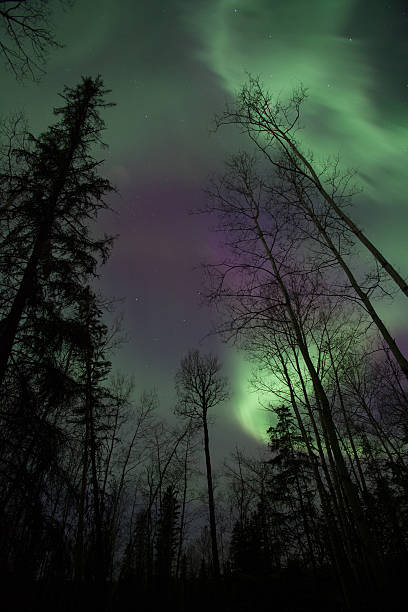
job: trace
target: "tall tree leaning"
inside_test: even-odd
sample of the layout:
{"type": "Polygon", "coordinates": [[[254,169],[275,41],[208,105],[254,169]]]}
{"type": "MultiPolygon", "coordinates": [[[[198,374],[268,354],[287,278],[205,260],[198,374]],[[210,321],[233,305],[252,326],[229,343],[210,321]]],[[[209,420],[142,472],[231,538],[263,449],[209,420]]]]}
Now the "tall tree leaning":
{"type": "Polygon", "coordinates": [[[102,80],[99,76],[95,78],[86,77],[74,88],[65,88],[61,96],[65,102],[64,106],[53,110],[59,121],[37,138],[31,136],[31,147],[15,152],[16,159],[24,161],[23,170],[14,177],[15,207],[25,210],[25,217],[31,219],[31,251],[18,283],[7,314],[0,323],[0,385],[4,380],[7,367],[28,302],[33,303],[46,299],[51,303],[57,303],[60,310],[75,303],[78,293],[76,289],[96,274],[98,259],[105,261],[111,245],[111,238],[94,239],[89,233],[88,222],[96,218],[99,211],[108,207],[102,197],[113,189],[109,181],[99,176],[97,170],[100,163],[92,157],[91,150],[100,140],[104,125],[99,110],[113,105],[104,101],[105,95],[110,92],[104,89],[102,80]]]}
{"type": "Polygon", "coordinates": [[[325,185],[324,178],[314,166],[312,157],[307,158],[302,151],[295,137],[296,132],[299,128],[301,106],[306,96],[306,90],[301,87],[294,91],[289,101],[285,103],[278,99],[274,101],[272,97],[264,87],[259,78],[250,76],[247,84],[242,87],[236,98],[235,103],[215,118],[216,127],[227,124],[234,124],[240,126],[256,146],[275,167],[294,172],[314,186],[332,211],[370,252],[377,262],[386,272],[404,294],[408,298],[408,283],[354,222],[337,201],[335,195],[335,188],[331,193],[325,185]],[[274,154],[274,148],[279,150],[290,162],[290,167],[279,161],[274,154]]]}
{"type": "Polygon", "coordinates": [[[220,577],[220,569],[217,540],[214,495],[209,443],[208,420],[208,411],[228,398],[229,394],[226,378],[220,375],[220,363],[215,355],[201,355],[198,350],[193,350],[182,360],[180,368],[176,375],[176,388],[178,399],[176,413],[189,419],[192,425],[202,427],[204,436],[204,447],[206,466],[211,543],[212,549],[213,572],[215,577],[220,577]]]}
{"type": "MultiPolygon", "coordinates": [[[[293,211],[297,209],[310,221],[315,230],[307,229],[307,234],[315,243],[314,258],[318,252],[320,257],[334,256],[331,265],[326,267],[331,269],[336,267],[341,270],[356,300],[369,315],[376,326],[406,378],[408,379],[408,360],[399,347],[396,341],[378,313],[370,296],[371,289],[380,284],[380,280],[374,282],[371,277],[368,283],[359,281],[343,253],[345,249],[340,246],[342,240],[346,243],[348,238],[347,229],[334,223],[335,230],[329,228],[334,222],[325,210],[319,210],[320,198],[313,198],[316,194],[316,189],[310,190],[304,185],[308,182],[298,174],[291,158],[287,155],[282,155],[277,162],[279,166],[284,162],[286,169],[278,168],[272,181],[263,183],[264,179],[260,179],[270,199],[270,205],[278,206],[283,202],[293,211]],[[365,285],[369,284],[369,290],[365,285]]],[[[231,157],[229,165],[232,171],[235,169],[240,173],[244,189],[248,190],[248,197],[251,197],[251,174],[254,169],[254,159],[244,152],[231,157]]]]}
{"type": "Polygon", "coordinates": [[[408,284],[346,213],[342,203],[345,198],[343,191],[347,182],[346,177],[339,174],[336,166],[333,172],[316,170],[311,153],[307,158],[303,153],[295,135],[299,127],[301,106],[307,94],[303,88],[294,91],[289,101],[285,103],[278,99],[274,101],[272,97],[265,89],[258,78],[250,77],[248,83],[242,87],[232,107],[227,107],[224,113],[216,117],[216,127],[231,123],[240,126],[272,166],[274,171],[271,187],[274,197],[285,197],[289,205],[301,209],[310,219],[319,233],[318,241],[324,244],[324,248],[332,253],[364,309],[368,312],[408,380],[408,361],[369,298],[370,291],[360,285],[336,244],[338,234],[347,239],[347,233],[351,232],[371,253],[379,265],[408,297],[408,284]],[[330,216],[329,226],[335,224],[336,230],[332,237],[325,224],[330,216]],[[324,208],[321,215],[316,213],[315,206],[319,198],[324,208]]]}

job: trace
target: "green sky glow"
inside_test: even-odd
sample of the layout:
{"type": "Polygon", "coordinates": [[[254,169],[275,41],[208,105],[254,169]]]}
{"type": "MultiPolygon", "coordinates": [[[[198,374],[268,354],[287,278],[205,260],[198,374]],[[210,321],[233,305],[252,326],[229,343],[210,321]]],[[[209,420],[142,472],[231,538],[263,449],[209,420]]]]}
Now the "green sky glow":
{"type": "MultiPolygon", "coordinates": [[[[378,47],[385,46],[384,54],[388,53],[389,44],[396,44],[387,33],[378,11],[370,11],[369,25],[364,28],[356,12],[361,3],[353,0],[270,2],[266,0],[249,0],[238,2],[231,0],[219,0],[212,11],[206,11],[200,19],[195,11],[186,16],[201,38],[200,58],[221,78],[227,91],[234,93],[246,78],[246,73],[259,74],[270,91],[283,96],[301,82],[309,89],[309,99],[305,106],[303,142],[319,156],[340,154],[345,167],[357,168],[366,203],[370,200],[384,212],[388,208],[398,209],[405,202],[406,176],[406,161],[408,150],[408,128],[406,119],[408,78],[401,66],[378,62],[378,47]],[[395,77],[389,85],[390,72],[395,77]],[[389,89],[386,96],[383,88],[389,89]]],[[[395,235],[385,235],[383,247],[392,250],[393,261],[402,266],[405,262],[405,252],[395,247],[395,235]]],[[[401,52],[406,66],[406,46],[402,46],[401,52]]]]}
{"type": "MultiPolygon", "coordinates": [[[[263,363],[246,360],[241,353],[237,353],[232,358],[235,411],[234,416],[245,431],[256,439],[262,442],[267,438],[266,431],[276,420],[274,415],[266,409],[270,406],[277,407],[283,404],[290,405],[290,393],[283,376],[276,367],[265,359],[263,363]],[[261,382],[252,384],[254,377],[261,382]],[[261,391],[254,391],[254,388],[260,389],[259,383],[262,387],[261,391]]],[[[299,405],[302,405],[303,392],[296,368],[288,362],[287,366],[294,390],[296,396],[300,398],[299,405]]],[[[298,354],[298,358],[302,373],[302,377],[308,393],[312,394],[312,387],[303,358],[298,354]]],[[[310,347],[310,354],[315,363],[318,364],[318,353],[314,347],[310,347]]]]}
{"type": "Polygon", "coordinates": [[[253,391],[250,386],[249,380],[255,364],[246,361],[241,353],[237,353],[232,356],[230,366],[233,372],[233,390],[234,418],[238,420],[240,425],[246,433],[258,440],[263,441],[267,439],[266,432],[268,428],[272,423],[272,415],[267,413],[262,407],[263,400],[266,399],[263,395],[253,391]]]}

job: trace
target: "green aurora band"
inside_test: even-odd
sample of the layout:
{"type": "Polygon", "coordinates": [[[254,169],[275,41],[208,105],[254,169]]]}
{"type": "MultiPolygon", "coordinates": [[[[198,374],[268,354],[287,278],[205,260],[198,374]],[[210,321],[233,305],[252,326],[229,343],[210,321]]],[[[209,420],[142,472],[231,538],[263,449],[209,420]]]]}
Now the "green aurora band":
{"type": "MultiPolygon", "coordinates": [[[[406,98],[397,103],[394,96],[384,109],[382,84],[370,53],[372,42],[368,36],[360,40],[347,28],[356,0],[331,0],[308,2],[297,0],[272,4],[266,0],[248,0],[237,3],[230,0],[219,0],[214,10],[200,20],[194,10],[195,21],[191,23],[202,40],[201,58],[222,80],[227,91],[232,94],[239,90],[248,73],[260,75],[266,87],[272,92],[283,97],[302,82],[309,91],[309,99],[304,108],[304,145],[322,158],[339,153],[344,165],[358,169],[365,196],[389,207],[401,200],[401,187],[406,188],[405,173],[408,148],[408,128],[406,124],[406,98]]],[[[408,77],[401,76],[401,88],[408,88],[408,77]]]]}

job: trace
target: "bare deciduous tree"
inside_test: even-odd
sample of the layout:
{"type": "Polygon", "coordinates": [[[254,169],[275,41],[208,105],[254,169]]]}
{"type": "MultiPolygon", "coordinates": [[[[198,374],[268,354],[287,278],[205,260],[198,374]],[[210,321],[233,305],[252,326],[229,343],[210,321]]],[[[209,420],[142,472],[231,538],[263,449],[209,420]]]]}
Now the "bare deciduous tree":
{"type": "Polygon", "coordinates": [[[208,411],[227,399],[229,395],[227,381],[220,373],[221,366],[216,356],[212,355],[201,355],[198,350],[191,350],[181,362],[181,366],[176,375],[176,387],[178,398],[176,413],[189,419],[194,424],[202,426],[204,437],[204,448],[206,465],[210,527],[213,564],[213,570],[216,577],[220,576],[220,569],[217,540],[213,482],[209,443],[208,420],[208,411]]]}
{"type": "Polygon", "coordinates": [[[301,180],[305,180],[308,186],[313,187],[325,202],[327,208],[368,250],[404,294],[408,298],[408,286],[407,282],[362,231],[345,211],[338,194],[345,179],[339,172],[336,164],[330,173],[330,164],[324,165],[322,171],[314,162],[312,154],[305,156],[295,134],[300,128],[301,107],[306,97],[306,91],[302,86],[294,90],[289,100],[284,102],[278,98],[274,100],[272,96],[264,87],[259,77],[250,76],[247,84],[242,87],[233,105],[227,107],[225,111],[215,117],[216,127],[227,124],[233,124],[239,126],[276,170],[293,173],[301,180]]]}
{"type": "MultiPolygon", "coordinates": [[[[44,66],[49,49],[62,46],[55,38],[50,22],[51,9],[49,0],[0,0],[0,52],[3,56],[7,66],[18,79],[22,79],[28,75],[36,81],[44,72],[44,66]]],[[[61,0],[64,5],[72,4],[72,0],[61,0]]]]}

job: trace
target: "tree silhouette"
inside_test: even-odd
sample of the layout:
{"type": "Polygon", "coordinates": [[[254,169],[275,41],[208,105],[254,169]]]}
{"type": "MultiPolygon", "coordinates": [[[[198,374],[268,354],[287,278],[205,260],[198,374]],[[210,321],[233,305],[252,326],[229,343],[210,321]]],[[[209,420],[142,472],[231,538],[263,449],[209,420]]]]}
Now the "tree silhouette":
{"type": "MultiPolygon", "coordinates": [[[[28,75],[35,80],[44,72],[43,68],[49,49],[62,46],[56,41],[50,23],[50,0],[0,0],[0,52],[3,56],[7,66],[17,78],[21,79],[28,75]]],[[[66,5],[72,3],[65,0],[59,1],[66,5]]]]}
{"type": "Polygon", "coordinates": [[[103,510],[102,487],[99,481],[100,468],[101,442],[106,435],[107,425],[114,400],[104,384],[112,366],[106,356],[107,342],[107,326],[101,322],[102,311],[89,287],[83,290],[79,303],[78,323],[81,327],[82,342],[77,355],[72,356],[79,374],[77,378],[79,405],[74,409],[77,420],[83,428],[83,446],[82,469],[76,544],[77,567],[76,572],[78,581],[83,579],[84,537],[85,499],[88,481],[88,473],[90,474],[92,497],[92,515],[94,530],[93,554],[95,579],[100,584],[105,581],[107,573],[107,556],[105,548],[105,537],[103,521],[103,510]]]}
{"type": "Polygon", "coordinates": [[[172,486],[168,486],[165,492],[161,503],[156,542],[156,574],[159,584],[167,591],[174,571],[173,567],[175,559],[177,545],[179,510],[179,503],[177,499],[177,495],[172,486]]]}
{"type": "MultiPolygon", "coordinates": [[[[12,231],[18,235],[22,231],[28,245],[27,260],[9,279],[7,292],[2,304],[3,318],[0,323],[0,385],[4,379],[11,354],[20,331],[33,330],[34,336],[48,335],[47,341],[55,343],[69,327],[63,323],[63,311],[75,305],[79,289],[95,275],[98,262],[106,259],[112,244],[111,238],[94,239],[89,230],[89,221],[95,219],[100,210],[107,207],[102,197],[113,189],[108,180],[100,177],[97,172],[99,163],[91,156],[91,149],[99,142],[104,125],[99,110],[111,105],[104,102],[105,91],[101,78],[92,79],[87,77],[75,89],[66,88],[62,95],[65,105],[53,111],[60,120],[38,138],[30,137],[31,147],[14,151],[14,156],[23,167],[14,177],[9,190],[11,202],[1,231],[7,235],[9,231],[8,220],[13,216],[21,222],[12,231]],[[25,325],[26,315],[30,321],[25,325]]],[[[28,346],[36,346],[32,337],[28,346]]]]}
{"type": "Polygon", "coordinates": [[[336,165],[332,173],[322,173],[315,168],[312,156],[306,157],[296,139],[301,112],[301,107],[306,97],[306,91],[302,86],[294,90],[290,98],[286,103],[279,99],[274,100],[270,93],[265,89],[258,77],[250,76],[248,82],[241,88],[233,104],[215,118],[216,127],[227,124],[234,124],[241,128],[265,157],[276,169],[295,174],[300,181],[305,180],[308,185],[313,187],[324,200],[329,211],[333,213],[370,252],[377,262],[388,274],[404,294],[408,297],[408,285],[406,281],[345,212],[340,202],[344,177],[338,174],[338,169],[336,165]],[[335,200],[340,190],[339,201],[335,200]]]}
{"type": "Polygon", "coordinates": [[[178,399],[176,414],[186,417],[193,423],[202,427],[204,436],[204,449],[206,465],[208,500],[210,524],[213,570],[216,577],[220,576],[220,569],[217,540],[214,497],[212,473],[209,443],[208,420],[208,411],[227,399],[229,394],[226,379],[220,375],[220,365],[217,358],[213,355],[202,355],[196,350],[191,350],[181,362],[180,368],[176,375],[176,388],[178,399]]]}
{"type": "MultiPolygon", "coordinates": [[[[291,411],[288,406],[283,405],[272,410],[277,415],[277,423],[268,429],[269,441],[269,447],[273,456],[270,460],[271,465],[277,469],[277,474],[272,475],[273,496],[289,505],[291,516],[297,520],[296,514],[300,515],[307,547],[307,552],[305,564],[311,562],[312,566],[316,566],[315,547],[313,536],[314,492],[312,485],[313,478],[312,471],[308,458],[304,441],[297,428],[291,411]]],[[[302,550],[302,541],[300,537],[299,543],[302,550]]]]}
{"type": "Polygon", "coordinates": [[[263,510],[260,504],[257,511],[252,513],[248,520],[243,523],[236,521],[232,532],[230,550],[231,561],[233,570],[256,575],[267,575],[270,571],[272,564],[266,540],[266,533],[264,527],[262,514],[263,510]]]}

